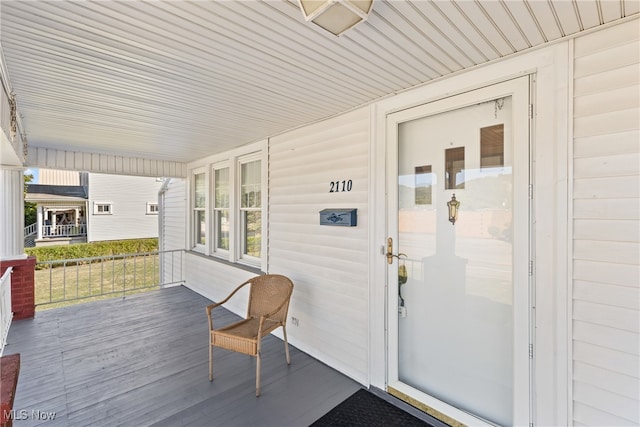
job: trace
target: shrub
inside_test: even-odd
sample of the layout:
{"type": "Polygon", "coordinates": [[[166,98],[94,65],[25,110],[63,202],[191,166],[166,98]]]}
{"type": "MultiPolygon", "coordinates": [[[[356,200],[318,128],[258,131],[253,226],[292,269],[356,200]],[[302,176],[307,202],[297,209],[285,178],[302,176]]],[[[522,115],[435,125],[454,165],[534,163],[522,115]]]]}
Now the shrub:
{"type": "Polygon", "coordinates": [[[37,261],[48,261],[106,256],[158,251],[158,238],[150,239],[138,239],[126,240],[106,241],[87,243],[29,248],[25,248],[25,251],[28,255],[36,257],[37,261]]]}

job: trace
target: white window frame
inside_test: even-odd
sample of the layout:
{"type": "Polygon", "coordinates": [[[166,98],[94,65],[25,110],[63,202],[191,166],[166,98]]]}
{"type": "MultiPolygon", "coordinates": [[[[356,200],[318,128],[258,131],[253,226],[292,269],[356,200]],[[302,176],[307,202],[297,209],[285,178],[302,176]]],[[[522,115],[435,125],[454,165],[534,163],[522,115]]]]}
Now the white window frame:
{"type": "Polygon", "coordinates": [[[190,197],[191,201],[190,206],[190,233],[191,249],[208,255],[207,248],[210,242],[209,219],[209,180],[207,168],[203,167],[192,170],[190,184],[190,197]],[[204,206],[196,208],[195,191],[195,184],[196,176],[204,173],[205,199],[204,206]],[[197,242],[197,234],[195,229],[197,221],[196,220],[196,212],[203,212],[205,222],[204,243],[197,242]]]}
{"type": "Polygon", "coordinates": [[[234,246],[233,229],[234,220],[233,219],[233,211],[232,207],[234,203],[233,186],[234,179],[232,174],[233,170],[228,160],[211,165],[211,192],[210,196],[212,201],[211,204],[211,253],[215,256],[228,260],[232,251],[234,246]],[[228,169],[228,176],[229,186],[228,190],[229,196],[229,202],[227,208],[216,208],[215,193],[216,188],[215,171],[223,169],[228,169]],[[219,238],[216,227],[218,214],[225,209],[228,211],[229,225],[229,249],[219,248],[217,244],[219,238]]]}
{"type": "Polygon", "coordinates": [[[252,153],[236,159],[235,190],[238,203],[234,209],[235,225],[236,234],[234,240],[236,244],[236,256],[239,263],[256,266],[260,266],[261,260],[264,256],[265,251],[264,240],[264,232],[265,228],[264,213],[265,199],[264,195],[266,191],[264,168],[264,161],[260,153],[252,153]],[[261,172],[260,176],[261,196],[260,208],[243,208],[241,201],[241,188],[242,178],[241,173],[243,164],[254,162],[255,161],[260,161],[261,172]],[[243,211],[261,211],[261,247],[260,252],[261,256],[257,257],[245,254],[245,240],[243,231],[244,229],[244,218],[243,211]]]}
{"type": "Polygon", "coordinates": [[[193,163],[190,168],[189,193],[189,204],[187,214],[187,220],[189,224],[190,249],[215,258],[234,264],[242,265],[266,271],[267,265],[267,182],[267,145],[265,140],[223,153],[209,157],[193,163]],[[241,164],[260,159],[261,217],[261,234],[260,257],[242,256],[241,218],[240,209],[240,180],[241,164]],[[216,248],[218,238],[215,223],[215,170],[229,167],[229,250],[216,248]],[[205,218],[206,224],[206,245],[195,245],[194,184],[195,175],[206,171],[206,181],[207,185],[205,218]]]}
{"type": "Polygon", "coordinates": [[[146,214],[149,215],[158,215],[159,213],[159,204],[156,202],[147,202],[146,205],[146,214]],[[155,206],[155,211],[154,209],[155,206]]]}
{"type": "Polygon", "coordinates": [[[113,204],[112,202],[94,201],[93,204],[93,214],[96,215],[113,215],[113,204]],[[108,210],[105,212],[103,208],[102,212],[99,208],[107,206],[108,210]]]}

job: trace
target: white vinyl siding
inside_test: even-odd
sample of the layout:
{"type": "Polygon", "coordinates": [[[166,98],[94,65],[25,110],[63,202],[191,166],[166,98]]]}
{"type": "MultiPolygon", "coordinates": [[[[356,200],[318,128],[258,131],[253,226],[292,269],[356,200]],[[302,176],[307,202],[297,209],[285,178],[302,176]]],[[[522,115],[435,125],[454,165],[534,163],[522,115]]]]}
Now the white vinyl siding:
{"type": "Polygon", "coordinates": [[[269,151],[269,272],[288,275],[295,284],[289,315],[299,320],[299,327],[289,323],[288,331],[292,343],[361,382],[366,383],[368,374],[368,257],[369,249],[368,232],[369,110],[365,108],[270,139],[269,151]],[[326,208],[357,208],[357,227],[320,226],[319,212],[326,208]],[[330,193],[330,182],[352,180],[352,191],[330,193]]]}
{"type": "Polygon", "coordinates": [[[80,173],[75,171],[63,170],[50,169],[40,168],[39,171],[38,184],[47,185],[62,185],[77,186],[82,185],[80,181],[80,173]]]}
{"type": "Polygon", "coordinates": [[[163,218],[163,226],[161,239],[162,245],[161,250],[185,249],[187,231],[185,218],[184,203],[187,197],[186,192],[187,187],[186,183],[186,179],[173,178],[168,185],[164,195],[161,214],[163,218]]]}
{"type": "Polygon", "coordinates": [[[172,178],[161,195],[161,208],[159,212],[160,233],[159,240],[159,251],[167,251],[178,250],[181,252],[168,252],[162,256],[162,266],[163,270],[161,279],[162,283],[175,283],[184,278],[185,257],[182,251],[185,247],[187,231],[186,226],[184,206],[184,201],[186,198],[186,179],[172,178]]]}
{"type": "MultiPolygon", "coordinates": [[[[239,285],[248,279],[259,274],[258,272],[248,271],[233,265],[213,260],[209,257],[191,252],[185,252],[185,270],[186,285],[191,289],[205,296],[213,301],[220,301],[224,298],[239,285]]],[[[241,316],[245,316],[246,314],[248,299],[248,293],[243,291],[229,301],[224,307],[241,316]]]]}
{"type": "Polygon", "coordinates": [[[155,177],[139,177],[103,174],[90,174],[89,181],[89,203],[92,215],[88,215],[88,242],[97,241],[148,238],[158,237],[158,215],[146,215],[147,201],[157,199],[162,182],[157,182],[155,177]],[[105,203],[110,204],[110,212],[97,212],[99,205],[105,203]]]}
{"type": "Polygon", "coordinates": [[[163,160],[155,160],[140,158],[119,156],[110,154],[92,153],[57,150],[52,148],[30,147],[27,156],[27,163],[30,167],[34,167],[58,170],[86,171],[92,173],[99,173],[129,176],[154,177],[186,177],[186,163],[163,160]]]}
{"type": "Polygon", "coordinates": [[[576,425],[640,425],[640,228],[640,75],[639,71],[640,31],[636,20],[576,39],[574,66],[573,284],[573,421],[576,425]]]}

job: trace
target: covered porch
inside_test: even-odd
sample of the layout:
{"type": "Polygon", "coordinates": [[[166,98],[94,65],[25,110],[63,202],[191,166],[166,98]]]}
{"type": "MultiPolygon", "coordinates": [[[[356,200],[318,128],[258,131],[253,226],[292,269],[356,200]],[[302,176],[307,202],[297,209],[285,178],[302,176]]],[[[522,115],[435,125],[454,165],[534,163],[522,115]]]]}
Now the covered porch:
{"type": "MultiPolygon", "coordinates": [[[[271,335],[264,340],[262,371],[263,393],[258,399],[255,395],[255,358],[215,349],[215,381],[208,382],[207,323],[204,308],[210,300],[182,286],[177,286],[138,295],[38,312],[35,318],[12,323],[4,355],[21,353],[21,370],[14,405],[16,426],[39,425],[133,425],[308,426],[361,387],[361,385],[292,346],[290,367],[285,362],[282,341],[271,335]]],[[[223,309],[214,311],[215,321],[224,324],[238,317],[223,309]]],[[[405,405],[406,410],[427,420],[426,415],[405,405]]]]}
{"type": "MultiPolygon", "coordinates": [[[[470,425],[640,425],[640,221],[640,96],[640,1],[545,1],[374,0],[366,20],[337,37],[304,18],[298,0],[139,2],[2,1],[0,56],[0,269],[13,268],[14,319],[34,312],[27,285],[36,260],[24,255],[23,174],[25,167],[164,178],[157,200],[161,251],[184,251],[185,287],[217,302],[252,274],[283,273],[296,283],[290,311],[290,343],[365,387],[377,388],[440,414],[440,418],[470,425]],[[458,341],[459,364],[444,356],[436,368],[399,344],[451,348],[452,336],[458,341]],[[444,328],[459,313],[506,347],[490,346],[467,327],[444,328]],[[347,228],[321,224],[318,212],[340,209],[355,213],[347,228]],[[402,253],[408,260],[436,260],[422,269],[402,274],[402,253]],[[451,112],[462,114],[436,127],[429,122],[451,112]],[[508,180],[499,185],[492,177],[497,163],[508,180]],[[483,179],[492,193],[488,198],[471,182],[483,179]],[[489,365],[502,369],[502,382],[487,374],[489,365]],[[410,152],[401,132],[414,127],[410,152]],[[479,244],[491,238],[500,250],[488,251],[479,244]],[[487,227],[472,240],[466,231],[487,227]],[[470,106],[485,106],[481,114],[470,113],[470,106]],[[466,273],[480,273],[473,287],[466,273]],[[443,263],[428,256],[450,254],[443,263]],[[443,303],[426,295],[427,290],[436,292],[443,303]],[[400,331],[401,321],[416,327],[400,331]],[[425,293],[409,297],[411,287],[425,293]],[[431,303],[444,313],[425,309],[431,303]]],[[[7,352],[21,351],[53,369],[39,378],[25,368],[23,381],[43,402],[56,395],[64,424],[131,421],[199,423],[187,418],[218,404],[224,421],[267,424],[266,396],[298,412],[315,403],[310,383],[326,379],[319,373],[292,378],[297,366],[269,377],[260,400],[249,399],[252,368],[231,379],[246,382],[216,395],[226,371],[212,385],[200,383],[202,339],[192,328],[201,327],[202,306],[194,307],[193,320],[180,324],[180,302],[140,310],[113,333],[77,320],[127,319],[116,309],[35,320],[16,322],[7,352]],[[268,393],[278,383],[294,394],[268,393]],[[82,341],[82,331],[93,328],[99,334],[82,341]]],[[[307,413],[289,421],[306,425],[312,417],[307,413]]]]}

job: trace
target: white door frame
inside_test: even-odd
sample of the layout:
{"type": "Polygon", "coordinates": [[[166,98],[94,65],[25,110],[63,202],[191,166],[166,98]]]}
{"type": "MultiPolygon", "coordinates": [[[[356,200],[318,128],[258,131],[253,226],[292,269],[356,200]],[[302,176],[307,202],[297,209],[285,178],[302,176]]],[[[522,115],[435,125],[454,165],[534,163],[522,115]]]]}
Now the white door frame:
{"type": "Polygon", "coordinates": [[[386,387],[387,368],[386,359],[386,263],[384,257],[386,238],[386,116],[391,113],[525,75],[533,75],[532,98],[539,107],[534,112],[532,135],[532,173],[534,199],[532,217],[535,225],[531,233],[536,244],[533,250],[533,270],[536,286],[535,302],[537,315],[535,321],[534,376],[533,380],[536,405],[532,409],[533,424],[548,425],[566,425],[571,421],[571,353],[570,308],[571,298],[570,275],[570,229],[568,220],[570,195],[571,121],[570,106],[571,44],[569,40],[446,77],[393,96],[371,105],[371,151],[370,234],[371,250],[369,258],[370,284],[369,313],[370,332],[369,385],[384,390],[386,387]]]}
{"type": "MultiPolygon", "coordinates": [[[[388,235],[398,242],[397,165],[398,124],[455,110],[505,97],[511,97],[512,132],[514,198],[513,203],[514,228],[513,233],[513,258],[514,334],[513,338],[514,364],[514,421],[516,425],[530,424],[530,371],[529,354],[530,332],[530,282],[528,273],[529,257],[529,201],[528,197],[530,136],[529,129],[529,76],[518,78],[401,111],[387,116],[387,177],[388,235]]],[[[393,315],[397,310],[397,300],[388,296],[387,317],[387,385],[402,394],[418,400],[436,413],[445,415],[444,421],[456,420],[465,424],[480,425],[484,421],[407,386],[398,380],[398,347],[397,336],[392,332],[398,330],[398,315],[393,315]]],[[[397,277],[398,262],[388,265],[388,277],[393,278],[397,277]]],[[[397,281],[388,280],[388,295],[397,295],[397,281]]]]}

